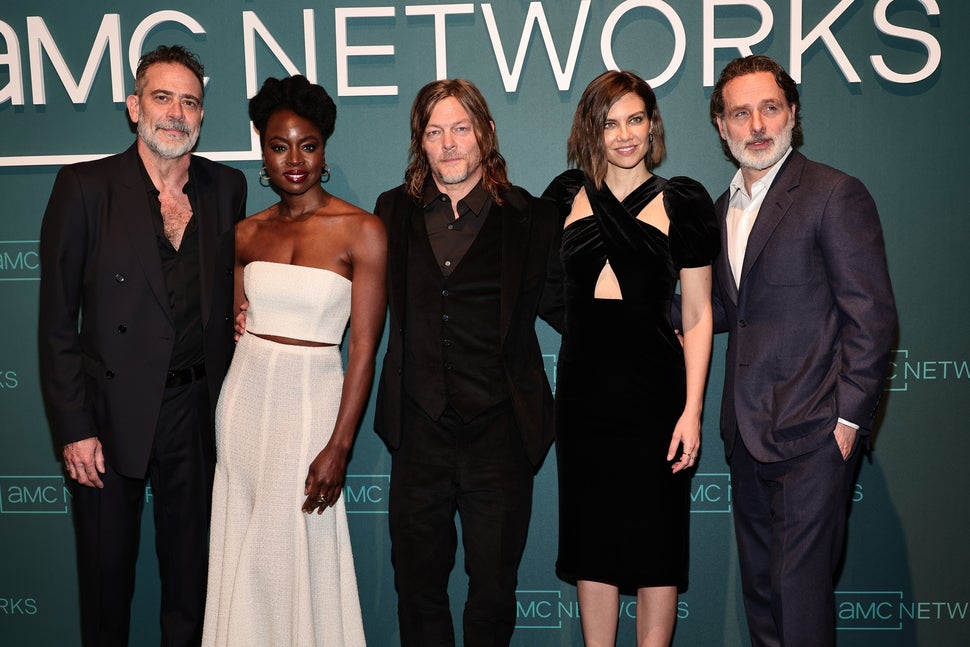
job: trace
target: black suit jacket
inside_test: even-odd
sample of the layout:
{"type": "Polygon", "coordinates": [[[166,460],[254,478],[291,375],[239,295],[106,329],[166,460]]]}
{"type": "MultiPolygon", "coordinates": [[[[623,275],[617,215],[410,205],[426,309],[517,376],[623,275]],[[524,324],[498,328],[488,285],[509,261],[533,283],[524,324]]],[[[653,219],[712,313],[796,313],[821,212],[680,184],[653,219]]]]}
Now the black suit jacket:
{"type": "MultiPolygon", "coordinates": [[[[561,329],[563,310],[561,265],[558,259],[562,226],[554,205],[533,197],[519,187],[512,187],[500,194],[504,204],[491,207],[502,220],[502,259],[500,320],[503,366],[512,400],[515,416],[529,460],[536,466],[541,462],[553,439],[552,394],[545,374],[541,351],[535,331],[536,315],[540,316],[557,330],[561,329]]],[[[379,383],[374,428],[392,450],[400,446],[402,430],[403,364],[406,335],[425,335],[425,331],[404,331],[406,299],[408,240],[411,218],[424,218],[423,208],[400,186],[380,195],[374,211],[384,222],[388,233],[387,286],[390,322],[387,348],[379,383]]]]}
{"type": "MultiPolygon", "coordinates": [[[[175,334],[136,145],[124,153],[99,160],[66,166],[58,173],[43,220],[40,246],[41,268],[39,338],[41,387],[51,428],[57,442],[63,445],[97,435],[109,464],[123,476],[145,477],[171,356],[175,334]]],[[[234,224],[245,216],[246,184],[242,172],[193,155],[189,173],[197,194],[200,258],[200,282],[206,373],[213,409],[233,350],[232,319],[234,224]]]]}
{"type": "MultiPolygon", "coordinates": [[[[732,454],[737,430],[752,456],[764,462],[789,459],[817,448],[830,437],[839,417],[859,425],[864,435],[871,426],[884,389],[897,322],[895,305],[886,263],[882,232],[875,204],[862,182],[830,167],[810,161],[794,150],[770,187],[750,234],[738,288],[735,284],[726,252],[714,263],[716,319],[724,324],[729,334],[720,425],[728,457],[732,454]]],[[[721,250],[728,250],[726,219],[730,198],[726,191],[714,206],[721,221],[721,250]]]]}

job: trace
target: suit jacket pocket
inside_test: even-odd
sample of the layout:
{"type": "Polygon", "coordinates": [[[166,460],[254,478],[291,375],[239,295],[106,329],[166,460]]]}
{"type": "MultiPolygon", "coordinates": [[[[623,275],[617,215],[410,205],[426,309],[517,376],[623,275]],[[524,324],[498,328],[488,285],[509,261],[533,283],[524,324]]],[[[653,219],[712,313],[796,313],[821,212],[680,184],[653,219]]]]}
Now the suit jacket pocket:
{"type": "Polygon", "coordinates": [[[776,442],[784,442],[798,439],[811,434],[817,434],[820,429],[833,430],[837,416],[837,401],[835,390],[837,381],[838,367],[834,362],[834,354],[829,353],[821,356],[809,356],[780,358],[775,362],[771,376],[772,384],[773,436],[776,442]]]}

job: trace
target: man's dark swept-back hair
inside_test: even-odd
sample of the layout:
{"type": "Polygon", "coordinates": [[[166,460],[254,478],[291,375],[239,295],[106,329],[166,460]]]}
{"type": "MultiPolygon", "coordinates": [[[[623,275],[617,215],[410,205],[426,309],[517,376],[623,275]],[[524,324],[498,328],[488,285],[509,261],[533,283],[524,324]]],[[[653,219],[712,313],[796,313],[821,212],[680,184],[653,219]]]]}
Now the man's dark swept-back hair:
{"type": "MultiPolygon", "coordinates": [[[[710,104],[710,121],[718,130],[717,117],[724,117],[725,109],[723,91],[726,84],[737,77],[760,72],[767,72],[772,74],[778,86],[782,91],[788,104],[795,107],[794,122],[792,133],[792,147],[797,148],[803,144],[803,133],[800,115],[801,106],[797,87],[795,82],[782,66],[769,57],[761,55],[752,55],[733,60],[723,69],[712,93],[710,104]]],[[[722,138],[721,145],[726,157],[733,163],[737,163],[726,141],[722,138]]]]}
{"type": "Polygon", "coordinates": [[[180,45],[165,46],[161,45],[141,57],[136,70],[135,85],[135,90],[134,94],[140,96],[144,88],[145,78],[148,68],[156,64],[178,64],[184,66],[194,74],[204,90],[204,68],[198,56],[180,45]]]}

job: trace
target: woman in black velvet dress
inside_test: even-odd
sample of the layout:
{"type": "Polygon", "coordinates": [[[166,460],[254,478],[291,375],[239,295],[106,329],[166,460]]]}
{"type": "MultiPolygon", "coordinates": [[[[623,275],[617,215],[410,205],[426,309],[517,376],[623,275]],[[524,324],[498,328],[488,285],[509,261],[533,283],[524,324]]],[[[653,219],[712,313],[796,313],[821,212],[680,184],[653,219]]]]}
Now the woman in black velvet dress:
{"type": "Polygon", "coordinates": [[[676,617],[677,593],[687,587],[690,471],[700,448],[701,409],[712,341],[711,262],[720,248],[711,199],[699,182],[683,177],[663,179],[651,173],[665,155],[663,126],[652,89],[634,73],[610,71],[596,78],[585,90],[576,111],[568,143],[569,162],[577,167],[558,176],[543,196],[558,201],[565,217],[561,255],[565,271],[566,320],[557,370],[557,449],[560,501],[560,529],[557,573],[563,580],[576,583],[586,647],[615,644],[620,592],[637,594],[637,645],[669,645],[676,617]],[[669,320],[671,301],[679,278],[682,293],[683,345],[669,320]]]}

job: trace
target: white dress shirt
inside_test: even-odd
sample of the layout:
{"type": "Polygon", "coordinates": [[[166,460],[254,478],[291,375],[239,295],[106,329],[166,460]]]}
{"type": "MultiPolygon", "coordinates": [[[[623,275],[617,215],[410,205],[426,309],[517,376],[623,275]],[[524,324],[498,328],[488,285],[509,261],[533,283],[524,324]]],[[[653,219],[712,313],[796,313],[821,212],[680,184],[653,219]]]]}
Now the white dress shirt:
{"type": "Polygon", "coordinates": [[[727,228],[728,258],[736,285],[739,285],[748,239],[765,197],[779,170],[792,151],[790,146],[783,157],[761,178],[752,184],[750,196],[746,191],[741,170],[738,170],[730,184],[730,198],[726,224],[727,228]]]}

